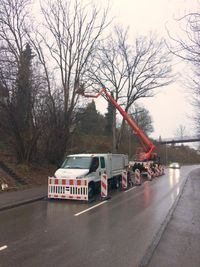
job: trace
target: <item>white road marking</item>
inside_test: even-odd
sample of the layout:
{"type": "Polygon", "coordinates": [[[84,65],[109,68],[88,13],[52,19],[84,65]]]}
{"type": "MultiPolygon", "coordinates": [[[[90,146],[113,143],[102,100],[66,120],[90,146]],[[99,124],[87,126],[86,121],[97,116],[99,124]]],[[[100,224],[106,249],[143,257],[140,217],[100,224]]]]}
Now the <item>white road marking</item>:
{"type": "Polygon", "coordinates": [[[126,193],[132,190],[136,189],[136,187],[133,187],[125,191],[123,192],[126,193]]]}
{"type": "Polygon", "coordinates": [[[74,214],[74,216],[78,216],[91,210],[106,203],[109,201],[106,200],[102,202],[89,208],[78,213],[74,214]]]}
{"type": "Polygon", "coordinates": [[[5,246],[0,247],[0,251],[1,251],[7,248],[7,245],[3,245],[5,246]]]}

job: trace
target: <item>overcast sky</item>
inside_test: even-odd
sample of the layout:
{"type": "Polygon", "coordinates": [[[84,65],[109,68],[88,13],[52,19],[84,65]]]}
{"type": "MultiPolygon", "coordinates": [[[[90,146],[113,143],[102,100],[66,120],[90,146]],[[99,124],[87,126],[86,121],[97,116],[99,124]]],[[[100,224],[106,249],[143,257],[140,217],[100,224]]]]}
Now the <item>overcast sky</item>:
{"type": "MultiPolygon", "coordinates": [[[[111,13],[115,18],[114,22],[117,24],[123,24],[125,27],[130,25],[130,31],[132,35],[139,34],[143,35],[148,33],[149,31],[156,32],[161,36],[167,37],[166,30],[166,26],[176,32],[177,24],[174,18],[179,18],[186,13],[197,10],[198,1],[194,0],[111,0],[111,13]]],[[[162,88],[161,92],[156,97],[143,100],[141,102],[149,111],[153,120],[154,132],[151,137],[158,138],[160,135],[162,138],[171,137],[175,137],[177,129],[180,125],[186,126],[186,135],[193,135],[194,131],[191,118],[192,116],[192,108],[190,104],[190,96],[188,90],[181,85],[181,83],[177,81],[177,82],[168,86],[169,87],[162,88]]],[[[102,105],[102,100],[97,100],[96,104],[99,109],[102,105]]],[[[180,72],[180,76],[183,76],[183,72],[187,73],[184,68],[183,71],[179,65],[180,72]]],[[[105,0],[99,1],[104,5],[105,5],[109,2],[105,0]]]]}

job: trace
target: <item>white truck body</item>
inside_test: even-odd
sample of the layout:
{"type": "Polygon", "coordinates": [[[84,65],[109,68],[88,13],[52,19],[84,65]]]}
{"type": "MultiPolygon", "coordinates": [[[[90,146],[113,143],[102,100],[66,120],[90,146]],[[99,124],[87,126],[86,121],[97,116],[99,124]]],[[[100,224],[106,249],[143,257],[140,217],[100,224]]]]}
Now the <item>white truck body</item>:
{"type": "Polygon", "coordinates": [[[128,166],[128,156],[123,154],[113,154],[107,153],[109,154],[76,154],[67,156],[61,167],[56,171],[54,176],[59,179],[78,179],[87,177],[90,181],[97,182],[101,180],[101,174],[106,173],[108,177],[108,180],[114,177],[121,175],[123,170],[128,166]],[[92,165],[97,158],[99,163],[96,169],[92,169],[92,165]]]}

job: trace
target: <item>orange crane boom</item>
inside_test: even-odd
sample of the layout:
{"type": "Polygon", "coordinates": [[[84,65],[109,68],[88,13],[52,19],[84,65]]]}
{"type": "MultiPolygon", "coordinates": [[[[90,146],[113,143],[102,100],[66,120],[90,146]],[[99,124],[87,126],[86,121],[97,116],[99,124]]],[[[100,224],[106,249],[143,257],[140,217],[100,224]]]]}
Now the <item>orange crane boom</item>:
{"type": "Polygon", "coordinates": [[[107,99],[112,103],[121,114],[126,121],[134,131],[136,133],[140,140],[146,148],[146,151],[140,154],[139,159],[139,160],[143,161],[150,160],[154,160],[156,157],[156,153],[152,153],[155,148],[155,146],[138,126],[136,123],[126,112],[115,100],[107,91],[105,87],[103,87],[99,92],[97,95],[82,94],[86,97],[98,98],[98,97],[104,93],[105,94],[107,99]]]}

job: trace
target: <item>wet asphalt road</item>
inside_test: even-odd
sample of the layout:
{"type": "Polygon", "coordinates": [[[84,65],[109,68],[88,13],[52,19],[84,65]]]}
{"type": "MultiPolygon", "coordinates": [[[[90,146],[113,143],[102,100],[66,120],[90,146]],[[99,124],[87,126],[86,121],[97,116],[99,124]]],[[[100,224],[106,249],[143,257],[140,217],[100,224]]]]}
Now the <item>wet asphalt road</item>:
{"type": "Polygon", "coordinates": [[[31,267],[50,266],[67,267],[101,267],[99,266],[110,267],[131,267],[138,266],[164,220],[169,210],[172,206],[189,172],[197,166],[186,166],[178,170],[167,170],[165,175],[155,179],[151,182],[145,182],[142,186],[134,188],[126,192],[113,192],[111,199],[96,206],[100,202],[98,201],[88,204],[81,204],[80,202],[66,201],[49,201],[45,200],[23,206],[9,210],[0,212],[0,247],[6,248],[0,251],[0,267],[31,267]],[[88,207],[93,209],[85,211],[88,207]]]}

